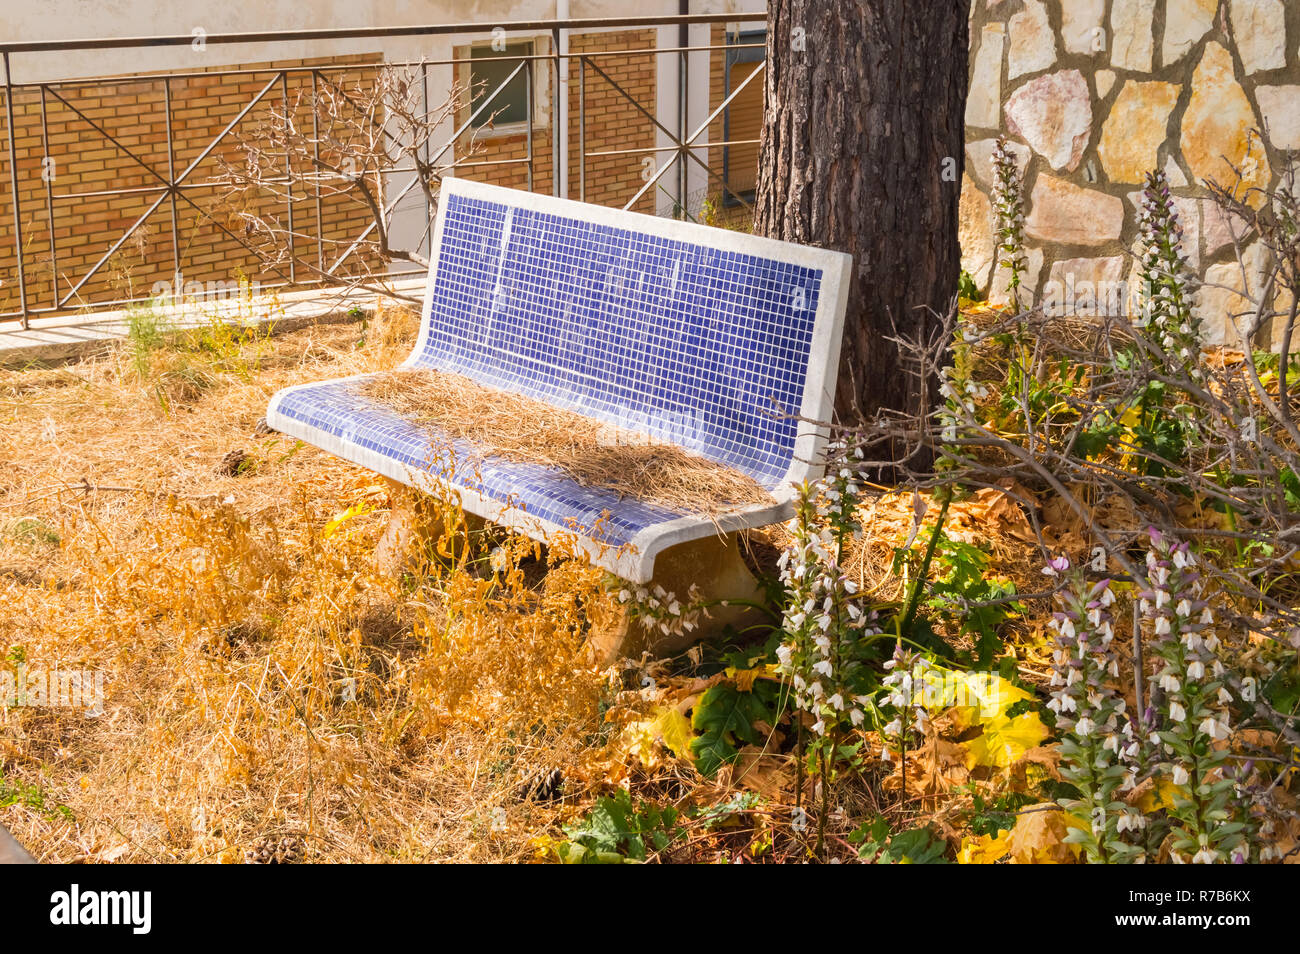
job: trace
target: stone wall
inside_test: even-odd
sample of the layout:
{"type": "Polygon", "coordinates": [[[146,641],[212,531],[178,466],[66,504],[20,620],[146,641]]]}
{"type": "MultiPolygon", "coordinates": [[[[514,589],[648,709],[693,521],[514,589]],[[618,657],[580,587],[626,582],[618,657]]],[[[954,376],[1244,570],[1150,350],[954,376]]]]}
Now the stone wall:
{"type": "MultiPolygon", "coordinates": [[[[1131,307],[1137,198],[1145,172],[1159,167],[1167,173],[1182,220],[1190,263],[1206,281],[1197,301],[1209,342],[1235,341],[1225,317],[1246,307],[1240,296],[1210,285],[1243,286],[1228,227],[1202,184],[1209,179],[1227,185],[1234,179],[1228,162],[1242,171],[1246,185],[1275,188],[1300,151],[1300,0],[973,0],[966,157],[962,197],[962,242],[965,267],[993,301],[1004,299],[1005,281],[995,269],[990,206],[990,157],[996,137],[1004,132],[1015,145],[1025,173],[1028,284],[1044,306],[1059,312],[1093,313],[1131,307]]],[[[1250,274],[1260,266],[1261,249],[1251,248],[1245,258],[1250,274]]]]}

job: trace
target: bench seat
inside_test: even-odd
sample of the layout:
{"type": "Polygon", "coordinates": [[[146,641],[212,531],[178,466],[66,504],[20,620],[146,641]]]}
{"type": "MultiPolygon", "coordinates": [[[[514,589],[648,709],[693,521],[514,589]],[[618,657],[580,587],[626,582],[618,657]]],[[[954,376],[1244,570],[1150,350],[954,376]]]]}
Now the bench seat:
{"type": "Polygon", "coordinates": [[[771,506],[752,506],[706,516],[624,496],[611,489],[582,486],[555,468],[481,455],[481,450],[463,441],[441,438],[426,422],[414,423],[380,403],[357,395],[353,388],[370,375],[287,388],[275,400],[276,425],[344,459],[370,468],[394,480],[436,492],[446,483],[456,487],[466,510],[543,540],[559,532],[576,533],[579,546],[618,575],[638,583],[650,580],[655,555],[664,548],[702,535],[698,531],[735,530],[769,524],[788,516],[788,506],[775,500],[771,506]]]}
{"type": "Polygon", "coordinates": [[[668,547],[713,534],[774,523],[791,515],[792,482],[818,476],[825,431],[814,422],[829,419],[847,284],[849,256],[448,178],[442,184],[420,339],[403,367],[453,372],[673,444],[745,473],[773,495],[773,502],[709,514],[694,513],[579,484],[555,468],[489,456],[462,441],[448,440],[355,389],[365,376],[288,387],[274,396],[267,413],[270,426],[402,483],[427,491],[454,487],[465,510],[543,541],[568,533],[599,564],[633,583],[652,580],[656,556],[668,547]]]}

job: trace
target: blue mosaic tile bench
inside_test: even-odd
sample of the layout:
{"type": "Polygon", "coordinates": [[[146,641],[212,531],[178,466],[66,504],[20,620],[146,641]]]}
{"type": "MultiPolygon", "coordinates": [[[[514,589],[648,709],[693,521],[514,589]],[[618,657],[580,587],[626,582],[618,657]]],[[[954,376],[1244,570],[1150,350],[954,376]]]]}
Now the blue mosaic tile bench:
{"type": "Polygon", "coordinates": [[[543,540],[574,531],[595,561],[634,583],[651,579],[656,555],[680,542],[788,519],[793,482],[817,476],[824,431],[812,423],[830,418],[851,258],[847,255],[451,178],[442,183],[419,340],[402,366],[460,373],[485,385],[526,395],[683,448],[740,470],[772,493],[775,501],[708,515],[676,510],[578,484],[556,469],[488,457],[450,441],[436,445],[427,428],[356,392],[357,377],[290,387],[273,396],[267,418],[270,426],[403,483],[426,490],[451,483],[466,510],[543,540]],[[452,466],[452,460],[475,460],[473,468],[452,466]]]}

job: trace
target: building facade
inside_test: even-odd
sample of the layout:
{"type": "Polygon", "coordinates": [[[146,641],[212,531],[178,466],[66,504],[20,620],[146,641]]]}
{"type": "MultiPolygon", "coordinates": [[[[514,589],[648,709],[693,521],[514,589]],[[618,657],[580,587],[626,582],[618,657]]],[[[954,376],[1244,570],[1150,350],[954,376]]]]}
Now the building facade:
{"type": "MultiPolygon", "coordinates": [[[[643,191],[633,207],[648,213],[743,218],[743,200],[752,193],[762,106],[761,76],[709,123],[731,83],[742,83],[761,61],[763,0],[650,0],[637,6],[605,0],[557,0],[300,3],[240,0],[224,5],[127,0],[113,5],[54,0],[39,7],[0,9],[0,37],[40,41],[152,34],[193,38],[180,46],[11,54],[12,96],[0,118],[0,143],[7,140],[11,108],[16,170],[10,172],[8,148],[0,149],[0,315],[21,311],[15,232],[20,230],[27,309],[90,307],[101,302],[144,297],[162,281],[190,291],[283,282],[287,268],[267,269],[241,233],[240,203],[266,201],[248,193],[233,195],[218,183],[222,162],[241,162],[239,141],[291,103],[298,122],[312,121],[303,109],[323,84],[362,89],[385,66],[418,70],[431,109],[455,86],[465,91],[461,106],[438,127],[430,142],[449,145],[441,164],[455,161],[457,175],[622,207],[643,191]],[[339,28],[395,27],[466,23],[463,33],[312,40],[265,37],[239,44],[206,43],[219,34],[339,28]],[[669,16],[681,13],[759,16],[760,20],[648,27],[629,24],[558,31],[510,27],[525,22],[669,16]],[[675,141],[692,136],[691,159],[676,163],[675,141]],[[750,142],[733,148],[718,146],[732,127],[750,142]]],[[[374,217],[357,199],[305,189],[288,203],[281,218],[301,238],[293,254],[299,283],[330,266],[374,217]]],[[[428,205],[407,174],[397,170],[384,177],[392,246],[417,249],[427,244],[428,205]]]]}

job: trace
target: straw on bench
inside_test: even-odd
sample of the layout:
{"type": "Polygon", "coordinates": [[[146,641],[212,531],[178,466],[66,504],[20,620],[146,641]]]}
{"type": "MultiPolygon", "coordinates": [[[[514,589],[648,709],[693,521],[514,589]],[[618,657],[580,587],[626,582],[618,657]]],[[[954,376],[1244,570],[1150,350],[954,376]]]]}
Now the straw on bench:
{"type": "Polygon", "coordinates": [[[431,438],[463,441],[480,449],[481,456],[553,466],[582,486],[601,488],[685,512],[712,514],[744,505],[773,503],[771,495],[748,475],[669,444],[521,395],[486,387],[463,375],[426,369],[402,369],[361,380],[355,388],[360,395],[430,429],[431,438]]]}

